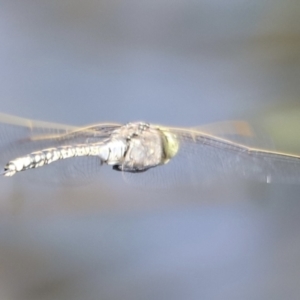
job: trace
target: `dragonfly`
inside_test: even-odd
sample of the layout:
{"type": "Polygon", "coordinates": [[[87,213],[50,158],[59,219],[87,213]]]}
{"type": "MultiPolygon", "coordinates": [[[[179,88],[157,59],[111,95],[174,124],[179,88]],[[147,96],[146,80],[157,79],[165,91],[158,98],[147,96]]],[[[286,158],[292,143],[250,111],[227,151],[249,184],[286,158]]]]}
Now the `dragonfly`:
{"type": "MultiPolygon", "coordinates": [[[[230,175],[249,178],[264,182],[300,183],[300,156],[258,148],[251,147],[220,136],[213,132],[216,126],[207,126],[186,128],[165,126],[142,122],[133,122],[125,124],[113,123],[101,123],[80,127],[32,120],[0,113],[0,163],[3,163],[3,174],[7,178],[24,171],[46,168],[55,164],[56,176],[63,173],[65,177],[78,178],[100,171],[105,164],[134,181],[140,178],[148,185],[155,177],[157,182],[165,186],[173,178],[178,183],[188,181],[198,185],[208,177],[220,176],[224,178],[230,175]]],[[[235,130],[233,135],[245,135],[235,130]]]]}

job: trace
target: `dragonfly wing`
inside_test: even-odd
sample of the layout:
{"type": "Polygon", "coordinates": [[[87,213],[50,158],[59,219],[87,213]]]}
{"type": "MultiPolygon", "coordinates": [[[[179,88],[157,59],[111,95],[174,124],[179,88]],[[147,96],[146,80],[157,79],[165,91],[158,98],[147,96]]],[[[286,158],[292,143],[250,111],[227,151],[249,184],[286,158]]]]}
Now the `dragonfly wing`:
{"type": "MultiPolygon", "coordinates": [[[[99,142],[107,138],[113,130],[120,126],[119,124],[97,124],[84,127],[78,127],[67,125],[31,120],[12,116],[4,114],[0,114],[0,163],[3,168],[9,161],[33,152],[49,148],[58,147],[67,145],[70,146],[78,144],[85,144],[99,142]]],[[[32,170],[27,173],[34,173],[35,178],[42,178],[42,181],[61,181],[59,180],[77,181],[83,178],[89,178],[99,172],[101,163],[100,159],[96,157],[77,157],[57,162],[45,167],[32,170]]]]}
{"type": "Polygon", "coordinates": [[[165,128],[162,130],[168,130],[173,132],[177,137],[180,145],[178,153],[167,164],[159,166],[143,173],[131,174],[123,174],[126,181],[141,186],[162,188],[172,186],[201,185],[199,184],[226,178],[232,176],[237,179],[241,178],[245,178],[260,182],[291,183],[293,184],[300,183],[300,157],[283,153],[252,148],[204,133],[194,129],[189,130],[185,129],[174,128],[170,129],[165,128]]]}
{"type": "Polygon", "coordinates": [[[233,136],[248,137],[252,137],[256,135],[256,133],[253,128],[247,121],[237,120],[228,120],[230,121],[217,122],[194,127],[191,128],[191,130],[202,132],[220,137],[233,136]]]}
{"type": "Polygon", "coordinates": [[[175,130],[180,141],[181,149],[178,160],[189,161],[189,165],[192,163],[191,173],[193,177],[200,180],[204,176],[225,176],[234,175],[235,177],[240,176],[258,181],[267,182],[296,183],[300,183],[300,157],[295,155],[259,149],[251,148],[241,144],[236,143],[210,135],[191,130],[175,130]]]}

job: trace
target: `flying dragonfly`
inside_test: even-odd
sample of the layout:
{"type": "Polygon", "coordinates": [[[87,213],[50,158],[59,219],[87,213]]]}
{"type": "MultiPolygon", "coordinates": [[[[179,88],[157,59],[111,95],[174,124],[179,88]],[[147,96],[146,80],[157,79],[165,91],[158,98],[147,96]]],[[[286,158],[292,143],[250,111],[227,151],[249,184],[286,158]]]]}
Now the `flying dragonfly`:
{"type": "MultiPolygon", "coordinates": [[[[4,114],[0,114],[0,162],[3,162],[3,176],[10,177],[22,171],[44,167],[52,164],[57,166],[65,159],[69,163],[62,166],[67,176],[77,177],[90,172],[90,168],[85,167],[92,165],[93,170],[99,171],[103,165],[109,165],[113,169],[137,178],[143,176],[146,184],[155,174],[154,170],[159,170],[161,184],[167,183],[170,177],[187,180],[197,184],[204,180],[208,176],[212,177],[216,175],[225,177],[231,174],[269,183],[273,182],[300,183],[300,156],[285,153],[250,147],[244,144],[220,137],[207,128],[203,127],[184,128],[163,126],[142,122],[134,122],[125,124],[113,123],[102,123],[80,127],[31,120],[4,114]],[[80,161],[79,165],[75,158],[85,158],[84,162],[80,161]],[[168,170],[168,174],[163,171],[168,170]]],[[[241,134],[235,130],[234,135],[241,134]]]]}

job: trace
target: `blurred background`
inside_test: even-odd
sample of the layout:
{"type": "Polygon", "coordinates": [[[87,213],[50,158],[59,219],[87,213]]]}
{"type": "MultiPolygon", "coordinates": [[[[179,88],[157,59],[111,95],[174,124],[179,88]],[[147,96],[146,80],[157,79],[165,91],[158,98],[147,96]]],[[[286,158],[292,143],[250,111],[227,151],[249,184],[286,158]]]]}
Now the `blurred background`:
{"type": "MultiPolygon", "coordinates": [[[[124,122],[139,120],[176,126],[191,126],[233,119],[247,119],[266,138],[265,143],[279,150],[299,153],[300,87],[300,7],[297,0],[250,1],[220,0],[151,0],[142,1],[62,0],[58,1],[16,0],[0,0],[0,111],[28,118],[78,125],[105,121],[124,122]]],[[[293,185],[256,183],[232,178],[180,189],[174,187],[163,191],[132,188],[120,180],[116,188],[115,181],[121,174],[107,171],[108,176],[90,184],[63,188],[22,181],[20,177],[0,179],[0,299],[224,299],[299,299],[300,253],[300,186],[293,185]]]]}

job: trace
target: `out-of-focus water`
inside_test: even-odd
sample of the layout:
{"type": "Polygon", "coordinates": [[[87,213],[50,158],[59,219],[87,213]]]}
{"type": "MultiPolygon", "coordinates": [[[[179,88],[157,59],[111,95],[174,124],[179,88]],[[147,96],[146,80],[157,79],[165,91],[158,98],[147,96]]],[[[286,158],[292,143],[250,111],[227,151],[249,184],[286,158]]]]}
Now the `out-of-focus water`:
{"type": "MultiPolygon", "coordinates": [[[[2,0],[0,14],[0,81],[0,111],[25,117],[78,125],[108,121],[124,122],[140,120],[177,126],[191,126],[229,119],[237,119],[264,114],[273,107],[299,103],[299,6],[296,1],[189,1],[53,1],[49,2],[2,0]]],[[[300,186],[263,184],[231,178],[221,181],[210,180],[192,188],[161,190],[137,189],[124,183],[120,174],[106,169],[98,180],[86,185],[63,188],[35,182],[33,175],[26,181],[26,173],[0,180],[0,297],[4,299],[245,299],[299,299],[300,291],[298,280],[300,273],[299,196],[300,186]]]]}

